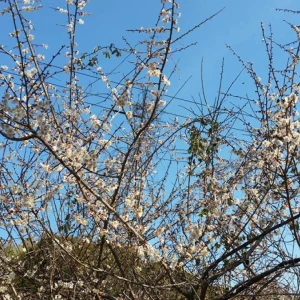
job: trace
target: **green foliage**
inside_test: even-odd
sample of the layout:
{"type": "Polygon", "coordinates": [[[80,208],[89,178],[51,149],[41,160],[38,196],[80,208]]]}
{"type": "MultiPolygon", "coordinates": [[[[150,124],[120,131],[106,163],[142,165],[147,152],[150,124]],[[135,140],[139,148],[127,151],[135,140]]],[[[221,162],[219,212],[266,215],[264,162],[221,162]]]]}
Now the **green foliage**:
{"type": "Polygon", "coordinates": [[[195,163],[194,159],[197,159],[199,163],[205,160],[207,156],[209,156],[216,152],[218,147],[218,144],[220,140],[217,135],[219,128],[219,123],[204,117],[201,117],[194,120],[193,125],[188,130],[188,134],[189,144],[188,153],[190,154],[189,159],[189,164],[195,163]],[[198,129],[196,126],[197,122],[199,125],[198,129]]]}
{"type": "Polygon", "coordinates": [[[86,67],[93,67],[97,66],[99,61],[98,58],[98,52],[103,51],[102,53],[105,58],[109,58],[109,60],[112,56],[119,57],[121,56],[121,52],[113,43],[108,46],[109,47],[104,47],[98,46],[94,48],[92,53],[89,53],[85,52],[77,59],[76,60],[76,65],[82,70],[86,69],[86,67]]]}
{"type": "MultiPolygon", "coordinates": [[[[36,297],[35,299],[43,299],[40,297],[48,297],[51,289],[49,284],[56,286],[62,285],[59,289],[59,293],[69,299],[74,291],[74,290],[62,287],[64,285],[76,283],[75,291],[78,299],[84,299],[79,295],[84,295],[85,290],[92,291],[98,290],[99,293],[108,294],[113,297],[119,297],[123,291],[128,291],[128,281],[133,281],[135,280],[143,285],[149,282],[157,282],[157,285],[162,285],[169,284],[168,277],[166,271],[159,262],[154,262],[150,258],[141,259],[135,248],[128,246],[120,247],[116,245],[98,242],[87,242],[85,239],[73,237],[57,236],[51,237],[43,236],[39,241],[33,244],[28,243],[27,247],[27,251],[23,251],[23,247],[19,245],[8,244],[4,249],[7,257],[14,260],[12,265],[20,267],[14,270],[15,275],[12,282],[18,294],[24,294],[36,297]],[[118,277],[126,279],[121,281],[118,277]],[[41,289],[44,296],[41,296],[41,289]],[[84,285],[80,286],[83,281],[84,285]]],[[[174,290],[166,290],[158,292],[166,299],[184,299],[181,294],[174,290]]],[[[179,280],[184,280],[188,277],[192,278],[194,275],[186,273],[183,269],[177,269],[175,278],[179,280]]],[[[136,284],[130,288],[137,294],[145,288],[136,284]]],[[[89,299],[94,299],[92,294],[90,294],[89,299]]]]}
{"type": "Polygon", "coordinates": [[[114,46],[114,44],[110,44],[110,47],[109,45],[108,50],[103,51],[103,54],[105,58],[111,58],[111,56],[121,57],[121,53],[119,49],[114,46]]]}

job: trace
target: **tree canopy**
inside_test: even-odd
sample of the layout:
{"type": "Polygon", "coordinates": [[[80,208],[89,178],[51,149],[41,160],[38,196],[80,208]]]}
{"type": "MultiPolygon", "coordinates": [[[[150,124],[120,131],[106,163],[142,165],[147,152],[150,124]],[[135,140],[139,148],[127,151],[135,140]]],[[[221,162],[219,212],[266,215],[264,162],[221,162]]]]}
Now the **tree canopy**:
{"type": "MultiPolygon", "coordinates": [[[[194,109],[186,109],[183,121],[166,110],[175,97],[167,92],[180,64],[178,60],[192,44],[185,44],[185,37],[218,15],[219,11],[185,32],[180,32],[180,1],[163,0],[154,27],[130,29],[129,33],[140,37],[134,44],[126,37],[122,46],[115,45],[113,39],[108,46],[98,45],[86,52],[80,51],[78,28],[90,14],[87,0],[67,0],[54,9],[45,1],[23,0],[6,0],[0,2],[0,16],[10,20],[9,43],[0,46],[1,63],[0,70],[0,145],[2,154],[0,164],[0,294],[3,299],[211,299],[296,299],[299,295],[300,238],[299,234],[300,150],[300,128],[298,95],[300,90],[298,75],[300,28],[289,23],[295,38],[287,45],[274,40],[272,29],[261,28],[268,62],[267,76],[260,78],[252,64],[244,61],[233,49],[229,48],[253,84],[252,96],[232,93],[236,79],[228,86],[224,85],[224,60],[215,99],[209,102],[202,79],[200,100],[192,100],[194,109]],[[65,16],[65,25],[54,27],[59,31],[64,31],[66,43],[53,52],[46,43],[36,42],[34,22],[29,18],[46,10],[65,16]],[[277,67],[274,48],[278,49],[287,62],[282,69],[277,67]],[[110,60],[119,63],[113,71],[107,72],[101,63],[110,60]]],[[[286,10],[287,15],[300,12],[286,10]]],[[[202,77],[206,71],[201,67],[202,77]]]]}

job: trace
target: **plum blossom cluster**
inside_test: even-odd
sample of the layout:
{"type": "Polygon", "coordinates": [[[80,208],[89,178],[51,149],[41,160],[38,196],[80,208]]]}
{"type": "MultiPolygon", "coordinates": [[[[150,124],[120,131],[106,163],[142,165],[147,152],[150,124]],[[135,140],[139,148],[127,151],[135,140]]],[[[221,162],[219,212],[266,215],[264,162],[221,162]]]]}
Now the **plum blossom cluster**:
{"type": "Polygon", "coordinates": [[[156,25],[148,29],[142,28],[132,31],[142,35],[142,39],[133,50],[128,39],[124,48],[115,46],[96,47],[89,52],[81,52],[77,37],[77,24],[83,25],[88,1],[68,0],[55,9],[64,20],[63,25],[68,44],[55,53],[49,54],[50,48],[32,34],[34,27],[28,18],[29,12],[36,13],[39,1],[24,0],[20,11],[16,5],[8,5],[5,10],[14,16],[10,37],[18,47],[0,48],[4,63],[0,68],[0,85],[3,92],[0,102],[0,144],[3,155],[0,165],[0,231],[4,233],[0,240],[0,297],[47,299],[94,299],[149,299],[155,295],[159,299],[204,299],[208,298],[229,299],[238,295],[255,296],[275,278],[283,291],[284,272],[292,270],[300,261],[297,252],[300,248],[299,225],[299,164],[300,122],[298,112],[298,85],[290,77],[291,71],[287,70],[286,82],[292,82],[289,90],[285,87],[275,90],[269,82],[266,86],[253,70],[247,69],[257,88],[258,99],[242,98],[247,100],[245,104],[229,108],[220,90],[213,105],[202,102],[188,112],[195,114],[182,121],[181,116],[174,118],[164,113],[170,98],[167,94],[176,65],[172,66],[173,57],[182,50],[175,45],[174,34],[178,31],[179,5],[174,0],[163,0],[156,25]],[[112,71],[99,64],[105,59],[118,59],[123,53],[130,54],[130,61],[116,64],[125,69],[112,71]]]}

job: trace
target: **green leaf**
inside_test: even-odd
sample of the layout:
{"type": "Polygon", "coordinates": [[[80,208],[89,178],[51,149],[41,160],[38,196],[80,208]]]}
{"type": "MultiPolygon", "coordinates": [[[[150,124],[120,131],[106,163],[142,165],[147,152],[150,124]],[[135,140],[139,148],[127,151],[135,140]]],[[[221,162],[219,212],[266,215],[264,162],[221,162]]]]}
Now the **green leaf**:
{"type": "Polygon", "coordinates": [[[222,246],[218,243],[216,243],[215,246],[216,249],[218,249],[222,246]]]}
{"type": "Polygon", "coordinates": [[[232,198],[228,198],[227,200],[227,204],[230,206],[234,205],[233,204],[233,200],[232,202],[233,199],[232,198]]]}
{"type": "Polygon", "coordinates": [[[120,57],[121,56],[121,52],[117,49],[115,48],[112,52],[112,54],[116,55],[116,57],[120,57]]]}
{"type": "Polygon", "coordinates": [[[80,58],[82,60],[84,60],[86,58],[87,52],[86,52],[82,54],[80,58]]]}
{"type": "Polygon", "coordinates": [[[205,209],[203,209],[199,212],[199,216],[206,216],[207,215],[209,211],[208,210],[204,208],[205,209]]]}
{"type": "Polygon", "coordinates": [[[212,125],[212,129],[215,131],[218,129],[219,125],[219,123],[218,122],[214,122],[212,125]]]}
{"type": "Polygon", "coordinates": [[[110,53],[106,51],[103,51],[103,54],[105,58],[110,58],[110,53]]]}
{"type": "Polygon", "coordinates": [[[102,47],[100,46],[98,46],[94,48],[93,51],[95,53],[102,49],[102,47]]]}
{"type": "Polygon", "coordinates": [[[199,118],[199,121],[201,125],[206,126],[208,124],[208,120],[205,118],[201,118],[203,117],[199,118]]]}

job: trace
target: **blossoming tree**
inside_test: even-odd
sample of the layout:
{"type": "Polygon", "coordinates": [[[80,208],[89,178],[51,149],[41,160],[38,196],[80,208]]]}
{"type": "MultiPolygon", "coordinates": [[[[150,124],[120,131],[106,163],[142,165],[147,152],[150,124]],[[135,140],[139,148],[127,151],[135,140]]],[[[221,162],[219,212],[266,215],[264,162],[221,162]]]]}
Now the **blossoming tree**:
{"type": "Polygon", "coordinates": [[[0,115],[1,152],[0,197],[1,266],[0,291],[2,299],[218,299],[268,297],[296,294],[300,246],[298,196],[300,178],[298,168],[300,135],[297,105],[299,87],[296,74],[299,56],[299,29],[293,26],[297,39],[294,49],[281,48],[292,59],[282,71],[273,69],[273,35],[264,38],[270,66],[266,85],[261,82],[250,64],[243,65],[255,83],[256,99],[245,98],[224,92],[221,84],[214,103],[206,103],[205,96],[199,111],[194,111],[183,123],[164,119],[168,87],[176,66],[170,62],[185,49],[176,43],[211,17],[182,35],[178,30],[179,4],[173,0],[163,0],[156,27],[131,30],[135,34],[143,35],[141,41],[133,48],[127,39],[125,48],[119,48],[112,44],[106,47],[96,47],[89,52],[81,53],[76,38],[77,29],[89,14],[87,0],[66,0],[61,7],[47,8],[47,2],[28,0],[1,0],[1,16],[11,19],[13,30],[9,32],[13,43],[0,47],[1,60],[0,81],[1,90],[0,115]],[[67,24],[64,29],[70,43],[48,57],[48,45],[34,42],[34,24],[29,20],[30,14],[38,14],[41,9],[50,9],[65,15],[67,24]],[[126,55],[128,64],[124,69],[127,73],[115,82],[99,63],[100,58],[118,58],[126,55]],[[226,99],[239,98],[241,104],[230,107],[226,99]],[[91,93],[97,83],[103,93],[91,93]],[[178,150],[185,145],[186,153],[182,155],[178,150]],[[58,78],[66,84],[54,84],[58,78]],[[235,125],[243,132],[237,133],[235,125]]]}

